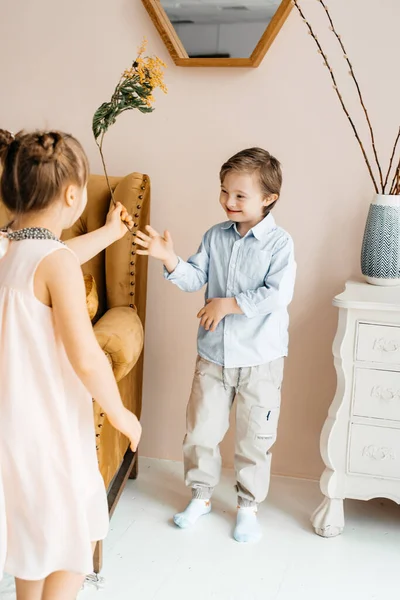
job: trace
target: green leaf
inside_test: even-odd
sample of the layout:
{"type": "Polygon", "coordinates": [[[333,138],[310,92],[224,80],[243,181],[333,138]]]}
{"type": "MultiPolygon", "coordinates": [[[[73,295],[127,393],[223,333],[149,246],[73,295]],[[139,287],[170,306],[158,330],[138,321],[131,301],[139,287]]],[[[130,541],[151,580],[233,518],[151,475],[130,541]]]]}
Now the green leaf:
{"type": "Polygon", "coordinates": [[[106,132],[111,125],[114,124],[118,115],[118,107],[110,103],[103,103],[95,113],[93,118],[92,129],[96,141],[101,134],[106,132]]]}
{"type": "Polygon", "coordinates": [[[140,107],[138,107],[139,111],[143,113],[150,113],[154,111],[155,109],[146,105],[140,107]]]}

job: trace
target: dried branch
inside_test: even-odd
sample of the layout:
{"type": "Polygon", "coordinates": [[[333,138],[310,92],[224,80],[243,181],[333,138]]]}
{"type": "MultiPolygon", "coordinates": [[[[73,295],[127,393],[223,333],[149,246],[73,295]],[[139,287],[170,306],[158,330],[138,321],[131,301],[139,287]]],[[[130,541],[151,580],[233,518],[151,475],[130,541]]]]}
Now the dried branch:
{"type": "Polygon", "coordinates": [[[388,170],[386,176],[384,184],[384,194],[387,185],[390,174],[392,168],[393,162],[395,156],[398,143],[400,139],[400,127],[394,144],[393,151],[391,156],[388,170]]]}
{"type": "Polygon", "coordinates": [[[307,25],[310,34],[314,40],[318,48],[320,54],[321,54],[328,69],[333,82],[333,86],[343,109],[349,121],[358,142],[368,169],[372,181],[377,194],[379,194],[379,190],[367,155],[360,137],[353,121],[348,111],[337,85],[336,79],[327,57],[324,52],[317,37],[314,32],[311,25],[307,20],[297,0],[292,0],[305,24],[307,25]]]}
{"type": "Polygon", "coordinates": [[[366,106],[365,105],[361,90],[357,80],[355,74],[352,64],[350,61],[340,35],[336,31],[331,15],[328,8],[323,0],[318,0],[324,9],[330,24],[331,30],[337,39],[344,54],[344,57],[350,69],[349,75],[350,74],[355,84],[361,105],[363,109],[370,133],[371,143],[373,149],[375,160],[379,173],[382,190],[384,194],[385,186],[383,180],[382,170],[378,156],[375,142],[375,138],[373,130],[366,106]]]}
{"type": "Polygon", "coordinates": [[[399,195],[400,193],[400,164],[396,172],[395,187],[394,185],[393,194],[395,195],[399,195]]]}
{"type": "Polygon", "coordinates": [[[394,177],[392,183],[390,191],[391,196],[392,195],[396,195],[400,194],[400,160],[399,163],[396,169],[394,177]]]}

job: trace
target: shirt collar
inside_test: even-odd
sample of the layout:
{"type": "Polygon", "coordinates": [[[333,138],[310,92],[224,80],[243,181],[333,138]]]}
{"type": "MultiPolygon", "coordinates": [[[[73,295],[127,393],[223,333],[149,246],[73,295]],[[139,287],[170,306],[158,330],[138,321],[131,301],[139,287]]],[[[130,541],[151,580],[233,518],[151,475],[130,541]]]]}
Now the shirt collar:
{"type": "MultiPolygon", "coordinates": [[[[264,219],[250,230],[248,234],[252,233],[254,237],[260,241],[272,230],[276,227],[274,218],[270,212],[264,219]]],[[[236,222],[230,221],[223,224],[222,227],[223,230],[228,230],[234,228],[237,232],[236,222]]]]}

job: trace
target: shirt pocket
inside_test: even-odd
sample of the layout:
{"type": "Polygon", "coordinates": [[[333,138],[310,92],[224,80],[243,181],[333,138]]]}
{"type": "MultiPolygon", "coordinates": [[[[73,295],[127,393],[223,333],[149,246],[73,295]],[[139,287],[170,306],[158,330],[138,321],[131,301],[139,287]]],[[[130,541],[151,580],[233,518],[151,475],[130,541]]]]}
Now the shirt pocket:
{"type": "Polygon", "coordinates": [[[252,283],[257,287],[263,285],[271,263],[271,252],[266,250],[262,250],[254,248],[250,249],[243,248],[243,251],[238,269],[241,275],[248,283],[252,283]]]}

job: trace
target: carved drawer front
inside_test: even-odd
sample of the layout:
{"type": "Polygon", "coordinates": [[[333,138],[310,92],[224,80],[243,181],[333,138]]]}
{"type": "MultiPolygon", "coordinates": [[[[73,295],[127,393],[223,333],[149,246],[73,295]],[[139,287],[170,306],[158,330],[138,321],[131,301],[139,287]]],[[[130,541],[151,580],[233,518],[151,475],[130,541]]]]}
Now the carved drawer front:
{"type": "Polygon", "coordinates": [[[400,430],[389,428],[353,424],[351,430],[350,445],[349,468],[350,472],[358,474],[371,475],[394,479],[400,479],[400,430]]]}
{"type": "Polygon", "coordinates": [[[370,370],[357,368],[355,375],[355,386],[353,414],[359,416],[400,421],[400,373],[392,371],[385,371],[373,369],[370,370]]]}
{"type": "Polygon", "coordinates": [[[358,328],[358,338],[356,354],[357,361],[373,362],[387,364],[400,364],[400,327],[375,325],[364,324],[360,324],[358,328]]]}

